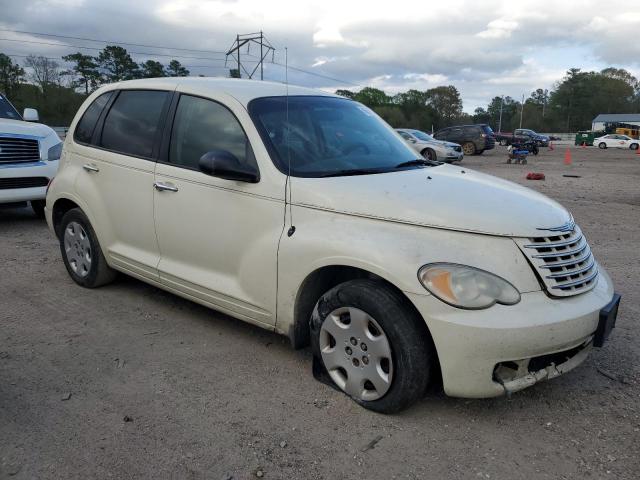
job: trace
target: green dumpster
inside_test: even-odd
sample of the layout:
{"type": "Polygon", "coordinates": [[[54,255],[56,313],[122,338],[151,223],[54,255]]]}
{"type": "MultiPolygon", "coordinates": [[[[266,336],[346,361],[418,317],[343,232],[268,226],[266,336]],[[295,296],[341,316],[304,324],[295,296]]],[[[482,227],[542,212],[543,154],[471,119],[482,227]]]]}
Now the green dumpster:
{"type": "Polygon", "coordinates": [[[594,132],[590,131],[580,131],[576,133],[575,140],[575,145],[582,145],[583,143],[587,145],[588,146],[592,146],[593,144],[594,136],[594,132]]]}

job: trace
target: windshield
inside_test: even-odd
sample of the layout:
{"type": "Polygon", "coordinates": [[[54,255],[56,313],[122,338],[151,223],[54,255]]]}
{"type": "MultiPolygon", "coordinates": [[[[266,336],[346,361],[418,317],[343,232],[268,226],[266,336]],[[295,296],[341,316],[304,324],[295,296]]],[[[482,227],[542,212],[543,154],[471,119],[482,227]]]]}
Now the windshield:
{"type": "Polygon", "coordinates": [[[4,96],[0,94],[0,118],[3,118],[17,120],[21,120],[21,116],[19,114],[11,104],[4,96]]]}
{"type": "Polygon", "coordinates": [[[317,96],[293,96],[287,97],[261,97],[249,103],[249,112],[276,166],[284,173],[290,172],[292,176],[307,177],[380,173],[409,168],[420,168],[426,166],[421,164],[399,165],[417,159],[417,154],[370,109],[352,100],[341,98],[317,96]]]}
{"type": "Polygon", "coordinates": [[[421,131],[415,130],[411,130],[410,133],[417,138],[424,141],[432,141],[434,140],[432,136],[425,133],[421,131]]]}

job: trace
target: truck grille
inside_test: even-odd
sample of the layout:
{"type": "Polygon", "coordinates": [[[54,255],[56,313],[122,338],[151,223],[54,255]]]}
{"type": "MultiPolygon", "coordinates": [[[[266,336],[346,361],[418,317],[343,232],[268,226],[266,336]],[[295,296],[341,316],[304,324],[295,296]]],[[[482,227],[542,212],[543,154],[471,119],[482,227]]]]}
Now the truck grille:
{"type": "Polygon", "coordinates": [[[16,177],[12,178],[0,178],[0,190],[11,189],[27,188],[40,187],[44,187],[48,185],[49,179],[45,177],[16,177]]]}
{"type": "Polygon", "coordinates": [[[553,236],[516,239],[517,244],[535,268],[547,289],[550,295],[561,297],[576,295],[592,289],[597,282],[598,272],[597,264],[586,240],[578,226],[574,226],[573,231],[561,232],[553,236]]]}
{"type": "Polygon", "coordinates": [[[32,162],[40,160],[39,142],[35,139],[22,138],[16,137],[4,137],[0,136],[0,163],[32,162]]]}

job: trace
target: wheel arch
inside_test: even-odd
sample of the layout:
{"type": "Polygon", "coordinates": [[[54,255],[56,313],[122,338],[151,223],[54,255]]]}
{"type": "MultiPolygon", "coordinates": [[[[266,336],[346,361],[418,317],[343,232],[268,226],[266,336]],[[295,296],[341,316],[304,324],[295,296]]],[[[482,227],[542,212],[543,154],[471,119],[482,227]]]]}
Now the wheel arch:
{"type": "Polygon", "coordinates": [[[405,301],[407,306],[422,320],[421,324],[431,339],[431,334],[424,319],[417,309],[403,291],[386,278],[363,268],[347,265],[337,265],[333,264],[320,267],[309,273],[302,282],[296,293],[293,315],[293,321],[289,333],[290,340],[294,349],[299,349],[308,346],[310,341],[309,320],[316,304],[321,295],[337,285],[344,282],[357,279],[370,279],[379,281],[400,295],[405,301]]]}
{"type": "Polygon", "coordinates": [[[62,219],[67,212],[72,209],[77,208],[81,208],[77,203],[70,199],[65,197],[63,197],[56,200],[53,206],[52,211],[52,225],[57,238],[61,238],[60,226],[62,219]]]}

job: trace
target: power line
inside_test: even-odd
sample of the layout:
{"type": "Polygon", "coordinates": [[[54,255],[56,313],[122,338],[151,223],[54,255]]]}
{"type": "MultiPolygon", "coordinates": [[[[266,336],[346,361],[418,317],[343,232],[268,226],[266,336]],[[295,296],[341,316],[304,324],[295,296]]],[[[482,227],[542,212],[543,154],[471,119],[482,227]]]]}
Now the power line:
{"type": "MultiPolygon", "coordinates": [[[[54,46],[69,47],[81,49],[92,50],[97,51],[101,51],[105,48],[90,47],[68,44],[48,42],[33,41],[12,39],[0,38],[0,41],[4,41],[24,43],[48,45],[54,46]]],[[[223,60],[223,58],[199,57],[194,56],[176,55],[164,54],[149,52],[128,52],[128,53],[137,55],[156,56],[175,58],[184,58],[204,60],[223,60]]]]}
{"type": "Polygon", "coordinates": [[[6,29],[0,29],[3,32],[7,32],[41,36],[79,40],[103,43],[119,45],[125,45],[142,47],[147,48],[154,48],[170,50],[175,50],[191,52],[208,53],[225,53],[224,51],[204,50],[189,49],[183,48],[159,46],[155,45],[149,45],[132,43],[111,41],[87,38],[83,37],[66,36],[64,35],[43,33],[6,29]]]}

